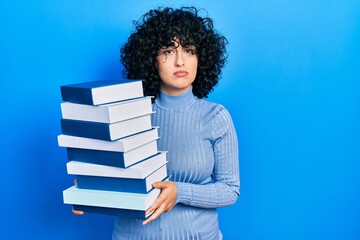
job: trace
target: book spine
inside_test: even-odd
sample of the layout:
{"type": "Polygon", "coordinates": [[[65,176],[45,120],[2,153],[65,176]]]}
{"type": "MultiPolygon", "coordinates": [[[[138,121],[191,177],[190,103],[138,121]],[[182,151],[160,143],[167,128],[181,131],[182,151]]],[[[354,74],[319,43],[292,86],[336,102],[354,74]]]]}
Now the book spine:
{"type": "Polygon", "coordinates": [[[153,188],[147,188],[147,179],[134,179],[124,178],[102,177],[94,176],[76,175],[77,185],[78,189],[92,189],[97,190],[116,191],[125,192],[142,193],[146,193],[153,188]]]}
{"type": "Polygon", "coordinates": [[[91,89],[77,88],[72,87],[68,86],[61,86],[61,92],[62,100],[64,101],[76,103],[86,104],[90,105],[94,105],[91,89]]]}
{"type": "Polygon", "coordinates": [[[72,148],[67,148],[67,155],[69,160],[71,160],[83,162],[103,165],[116,167],[125,168],[124,153],[122,152],[103,151],[99,150],[82,149],[72,148]]]}
{"type": "Polygon", "coordinates": [[[121,216],[133,218],[145,219],[151,216],[151,214],[147,215],[145,210],[133,210],[116,208],[100,207],[89,206],[83,205],[73,205],[73,209],[76,210],[85,212],[89,213],[93,213],[109,215],[116,216],[121,216]]]}
{"type": "Polygon", "coordinates": [[[154,202],[159,195],[162,190],[155,188],[145,194],[123,192],[111,191],[104,191],[89,189],[80,189],[75,185],[63,191],[63,200],[65,204],[71,204],[101,207],[120,208],[124,209],[141,210],[145,210],[149,208],[154,202]]]}
{"type": "Polygon", "coordinates": [[[88,122],[86,121],[73,120],[65,119],[61,119],[61,125],[62,133],[66,135],[76,136],[81,137],[98,139],[111,141],[110,133],[109,124],[103,123],[88,122]]]}
{"type": "Polygon", "coordinates": [[[166,164],[152,173],[144,179],[136,179],[117,177],[92,176],[88,175],[76,175],[77,183],[77,187],[80,189],[89,189],[111,191],[129,192],[136,193],[146,193],[153,189],[152,185],[154,182],[163,181],[167,176],[167,171],[166,164]]]}

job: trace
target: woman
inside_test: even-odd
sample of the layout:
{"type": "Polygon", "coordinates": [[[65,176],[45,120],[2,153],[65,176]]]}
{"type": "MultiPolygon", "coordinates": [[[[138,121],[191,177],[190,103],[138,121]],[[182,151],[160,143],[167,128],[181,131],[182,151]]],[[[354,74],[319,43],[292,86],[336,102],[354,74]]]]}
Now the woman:
{"type": "Polygon", "coordinates": [[[149,213],[154,211],[150,218],[144,220],[121,217],[117,217],[113,233],[113,239],[222,239],[222,235],[219,229],[217,208],[234,204],[239,194],[239,179],[238,150],[236,134],[230,115],[224,107],[204,100],[217,84],[221,71],[226,59],[226,38],[215,32],[212,20],[208,17],[203,18],[198,15],[197,8],[183,8],[175,10],[171,8],[165,8],[151,11],[144,15],[141,22],[136,22],[136,30],[121,49],[121,61],[125,67],[127,77],[131,79],[145,79],[144,84],[145,95],[155,96],[153,107],[155,113],[152,117],[152,125],[160,126],[159,131],[158,149],[167,151],[168,162],[167,166],[168,172],[171,176],[171,181],[154,183],[153,187],[161,189],[161,194],[154,204],[146,211],[149,213]]]}
{"type": "Polygon", "coordinates": [[[119,217],[115,224],[113,239],[222,239],[218,224],[218,217],[216,208],[233,205],[239,194],[239,184],[238,149],[235,129],[228,111],[221,106],[204,100],[217,84],[221,71],[226,59],[226,38],[216,33],[213,27],[213,21],[207,17],[201,18],[196,8],[183,8],[175,10],[171,8],[164,9],[152,10],[143,16],[141,23],[136,23],[136,31],[129,37],[128,41],[121,50],[121,61],[125,67],[128,78],[145,79],[144,83],[145,95],[155,96],[155,102],[153,106],[155,113],[152,118],[153,126],[160,126],[159,131],[160,138],[158,144],[159,149],[168,151],[168,171],[171,176],[171,181],[154,183],[154,187],[162,189],[161,195],[147,212],[155,211],[150,218],[144,221],[119,217]]]}

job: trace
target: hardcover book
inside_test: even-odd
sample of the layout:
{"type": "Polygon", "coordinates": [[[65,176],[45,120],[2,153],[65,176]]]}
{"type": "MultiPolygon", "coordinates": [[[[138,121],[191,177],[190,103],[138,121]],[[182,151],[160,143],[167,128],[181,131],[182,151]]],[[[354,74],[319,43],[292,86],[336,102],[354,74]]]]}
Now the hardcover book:
{"type": "Polygon", "coordinates": [[[96,106],[66,102],[61,103],[62,118],[67,119],[95,122],[109,123],[113,123],[140,116],[146,115],[152,113],[151,97],[142,97],[139,98],[123,101],[107,104],[96,106]]]}
{"type": "Polygon", "coordinates": [[[146,215],[146,210],[133,210],[116,208],[98,207],[82,205],[73,205],[73,209],[75,210],[82,211],[88,213],[93,213],[109,215],[117,216],[121,216],[134,218],[145,219],[151,216],[152,214],[153,213],[147,214],[146,215]]]}
{"type": "Polygon", "coordinates": [[[164,165],[143,179],[124,178],[114,177],[95,176],[83,175],[76,175],[77,187],[80,189],[87,189],[100,190],[115,191],[137,193],[146,193],[153,189],[152,185],[154,182],[158,182],[164,180],[167,176],[167,172],[166,165],[164,165]]]}
{"type": "MultiPolygon", "coordinates": [[[[124,205],[123,208],[119,207],[111,207],[103,206],[104,204],[100,203],[100,207],[97,200],[96,205],[91,205],[73,204],[73,209],[90,213],[94,213],[111,215],[118,216],[123,216],[127,217],[144,219],[148,218],[153,213],[147,214],[146,215],[146,210],[150,207],[157,197],[154,199],[152,195],[144,206],[146,207],[141,207],[141,209],[129,209],[125,208],[129,205],[124,205]]],[[[71,191],[64,190],[68,193],[63,193],[64,197],[64,203],[66,203],[65,200],[65,195],[72,195],[74,191],[69,190],[71,191]]],[[[136,195],[134,196],[139,195],[142,200],[146,194],[134,194],[136,195]]],[[[158,195],[160,194],[159,189],[154,189],[150,192],[152,192],[156,190],[158,195]]],[[[84,202],[80,200],[78,199],[77,199],[77,202],[84,202]]],[[[101,198],[106,198],[106,194],[103,194],[105,195],[101,198]]],[[[166,181],[170,178],[168,178],[163,181],[166,181]]],[[[69,202],[69,199],[67,199],[67,202],[69,202]]],[[[74,203],[74,199],[70,199],[73,201],[74,203]]],[[[79,195],[84,195],[82,194],[76,194],[79,195]]],[[[100,191],[95,191],[95,193],[100,191]]],[[[105,191],[105,193],[107,192],[109,191],[105,191]]],[[[108,203],[105,205],[109,205],[108,203]]],[[[116,206],[120,205],[116,204],[116,206]]],[[[111,190],[110,193],[112,193],[111,190]]],[[[117,192],[112,192],[115,193],[117,192]]],[[[73,197],[75,196],[70,196],[73,197]]],[[[113,205],[115,204],[110,204],[113,205]]]]}
{"type": "Polygon", "coordinates": [[[98,139],[112,141],[118,139],[151,129],[151,114],[142,116],[122,121],[110,124],[85,121],[73,120],[65,119],[61,119],[61,128],[63,134],[81,137],[98,139]]]}
{"type": "Polygon", "coordinates": [[[109,151],[122,152],[126,152],[141,146],[145,144],[158,139],[158,128],[156,127],[149,130],[138,133],[132,135],[127,137],[112,141],[101,140],[97,139],[80,137],[67,135],[62,134],[58,136],[58,143],[60,147],[65,147],[87,149],[109,151]]]}
{"type": "Polygon", "coordinates": [[[97,164],[88,163],[75,161],[71,161],[67,163],[67,173],[73,175],[87,175],[103,177],[125,178],[138,179],[143,179],[165,164],[167,163],[166,156],[167,152],[160,152],[153,156],[131,166],[127,168],[122,168],[116,167],[97,164]]]}
{"type": "Polygon", "coordinates": [[[157,141],[153,141],[151,142],[139,147],[127,152],[119,152],[107,151],[95,150],[72,148],[67,148],[68,159],[71,160],[90,163],[98,164],[117,167],[126,168],[130,166],[154,155],[158,153],[157,145],[157,141]]]}
{"type": "Polygon", "coordinates": [[[61,86],[61,95],[63,101],[91,105],[97,105],[130,99],[134,98],[143,97],[143,89],[141,80],[104,80],[100,81],[96,81],[80,83],[68,85],[61,86]]]}
{"type": "Polygon", "coordinates": [[[75,185],[63,191],[63,199],[65,204],[79,205],[83,205],[97,207],[102,207],[122,209],[136,210],[140,210],[145,211],[151,206],[160,194],[160,189],[153,188],[150,192],[146,193],[135,193],[112,191],[97,190],[87,189],[80,189],[75,185]]]}

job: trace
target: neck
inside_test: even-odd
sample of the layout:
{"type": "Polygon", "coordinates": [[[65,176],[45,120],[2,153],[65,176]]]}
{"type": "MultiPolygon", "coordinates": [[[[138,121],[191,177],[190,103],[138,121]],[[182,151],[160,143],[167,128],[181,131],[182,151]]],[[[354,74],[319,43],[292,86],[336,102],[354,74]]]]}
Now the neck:
{"type": "Polygon", "coordinates": [[[192,92],[192,88],[191,88],[186,91],[180,94],[176,95],[172,95],[160,90],[156,99],[155,98],[155,102],[160,108],[167,109],[181,109],[185,108],[190,105],[196,101],[196,97],[194,96],[192,92]]]}
{"type": "Polygon", "coordinates": [[[177,88],[173,88],[165,86],[162,83],[160,86],[160,91],[169,95],[174,96],[180,95],[188,91],[193,87],[189,86],[186,88],[179,89],[177,88]]]}

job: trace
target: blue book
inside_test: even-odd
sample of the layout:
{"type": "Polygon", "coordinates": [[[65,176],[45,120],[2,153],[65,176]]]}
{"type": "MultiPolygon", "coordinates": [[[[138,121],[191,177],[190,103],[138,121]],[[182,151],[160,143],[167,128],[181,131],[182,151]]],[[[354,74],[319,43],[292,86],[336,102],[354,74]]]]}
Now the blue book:
{"type": "Polygon", "coordinates": [[[148,214],[147,216],[146,211],[147,210],[136,210],[122,209],[116,208],[100,207],[81,205],[73,205],[73,209],[75,210],[82,211],[88,213],[92,213],[110,215],[117,216],[121,216],[133,218],[146,219],[152,215],[152,213],[148,214]]]}
{"type": "Polygon", "coordinates": [[[97,139],[111,141],[118,139],[138,133],[144,131],[152,129],[151,122],[151,113],[146,115],[142,116],[110,124],[106,123],[102,123],[85,121],[65,119],[61,119],[61,125],[62,133],[66,135],[97,139]]]}
{"type": "Polygon", "coordinates": [[[142,193],[146,193],[153,189],[152,185],[154,182],[158,182],[164,180],[167,176],[167,169],[165,164],[163,166],[156,170],[145,178],[143,179],[123,178],[109,177],[105,177],[85,175],[76,175],[77,187],[80,189],[92,189],[97,190],[118,191],[123,192],[142,193]]]}
{"type": "Polygon", "coordinates": [[[128,152],[119,152],[109,151],[95,150],[85,149],[71,148],[67,148],[67,155],[69,160],[77,161],[96,164],[118,167],[122,168],[126,168],[132,165],[150,157],[158,153],[157,144],[156,140],[143,145],[128,152]]]}
{"type": "Polygon", "coordinates": [[[143,90],[142,81],[138,80],[107,80],[87,82],[67,85],[61,86],[61,92],[62,100],[65,101],[75,103],[91,105],[97,105],[115,102],[144,96],[143,95],[143,90]]]}

